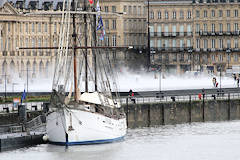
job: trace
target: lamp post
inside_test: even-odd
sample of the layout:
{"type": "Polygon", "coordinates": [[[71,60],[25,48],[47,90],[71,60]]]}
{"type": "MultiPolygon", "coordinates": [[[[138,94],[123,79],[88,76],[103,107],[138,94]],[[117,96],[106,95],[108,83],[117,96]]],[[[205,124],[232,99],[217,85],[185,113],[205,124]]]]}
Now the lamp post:
{"type": "Polygon", "coordinates": [[[148,1],[148,12],[147,16],[148,14],[147,21],[147,27],[148,31],[147,29],[148,37],[148,54],[147,52],[148,56],[148,67],[147,65],[149,71],[150,67],[150,63],[151,65],[150,58],[150,25],[149,18],[150,20],[149,13],[149,7],[150,9],[149,4],[149,0],[148,1]]]}
{"type": "Polygon", "coordinates": [[[189,51],[188,52],[190,56],[190,72],[192,70],[192,66],[191,68],[192,64],[192,52],[193,52],[191,48],[187,50],[189,51]]]}
{"type": "MultiPolygon", "coordinates": [[[[27,94],[28,92],[28,87],[29,75],[29,71],[33,71],[31,70],[29,70],[27,66],[27,70],[21,70],[22,72],[25,71],[27,72],[27,94]]],[[[24,84],[24,88],[25,90],[25,86],[24,84]]]]}
{"type": "Polygon", "coordinates": [[[226,51],[228,58],[227,56],[228,63],[228,67],[227,67],[229,70],[229,65],[230,55],[229,57],[231,50],[228,48],[226,51]]]}

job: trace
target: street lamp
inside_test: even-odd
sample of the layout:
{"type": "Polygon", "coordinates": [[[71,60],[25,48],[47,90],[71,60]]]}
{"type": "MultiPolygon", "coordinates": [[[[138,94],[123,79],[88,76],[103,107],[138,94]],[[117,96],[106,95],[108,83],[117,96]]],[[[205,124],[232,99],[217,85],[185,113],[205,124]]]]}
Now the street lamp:
{"type": "Polygon", "coordinates": [[[231,50],[228,48],[226,51],[226,52],[228,56],[228,67],[227,67],[229,70],[229,65],[230,55],[229,57],[231,50]]]}
{"type": "Polygon", "coordinates": [[[190,72],[192,69],[191,70],[192,66],[191,68],[192,63],[191,65],[192,58],[192,54],[193,50],[191,48],[187,50],[189,51],[188,52],[190,55],[190,72]]]}

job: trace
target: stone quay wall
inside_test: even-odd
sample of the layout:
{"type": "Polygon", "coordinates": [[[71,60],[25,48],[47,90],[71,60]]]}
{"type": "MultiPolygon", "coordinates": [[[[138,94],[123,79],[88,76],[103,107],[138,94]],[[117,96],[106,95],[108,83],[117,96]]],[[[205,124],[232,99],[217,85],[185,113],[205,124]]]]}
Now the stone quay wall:
{"type": "Polygon", "coordinates": [[[126,113],[127,117],[128,128],[147,127],[161,125],[168,125],[185,123],[198,122],[215,121],[240,120],[240,99],[225,99],[223,100],[203,100],[195,101],[171,102],[152,103],[136,104],[128,104],[124,105],[124,109],[126,113]]]}

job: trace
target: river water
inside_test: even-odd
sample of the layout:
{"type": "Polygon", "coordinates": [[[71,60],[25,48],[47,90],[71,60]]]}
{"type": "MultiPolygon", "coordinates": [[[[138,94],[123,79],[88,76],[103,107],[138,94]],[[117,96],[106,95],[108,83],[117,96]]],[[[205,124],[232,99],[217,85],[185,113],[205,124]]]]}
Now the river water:
{"type": "Polygon", "coordinates": [[[0,160],[86,160],[84,159],[91,160],[240,160],[240,154],[239,150],[240,146],[240,121],[233,121],[229,122],[220,122],[198,123],[174,125],[170,125],[147,128],[135,129],[129,129],[127,135],[124,140],[119,142],[106,144],[94,145],[72,146],[67,148],[63,146],[58,146],[47,144],[38,145],[33,147],[19,149],[17,150],[0,153],[0,160]]]}

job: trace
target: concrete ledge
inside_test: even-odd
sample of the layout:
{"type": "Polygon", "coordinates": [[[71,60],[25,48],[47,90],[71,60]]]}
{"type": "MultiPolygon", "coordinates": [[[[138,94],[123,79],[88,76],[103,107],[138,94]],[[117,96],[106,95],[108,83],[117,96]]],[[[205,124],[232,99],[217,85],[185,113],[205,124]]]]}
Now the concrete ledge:
{"type": "Polygon", "coordinates": [[[42,140],[43,134],[38,134],[40,135],[29,135],[14,137],[0,139],[0,151],[6,151],[20,148],[30,146],[44,143],[43,138],[42,140]]]}

